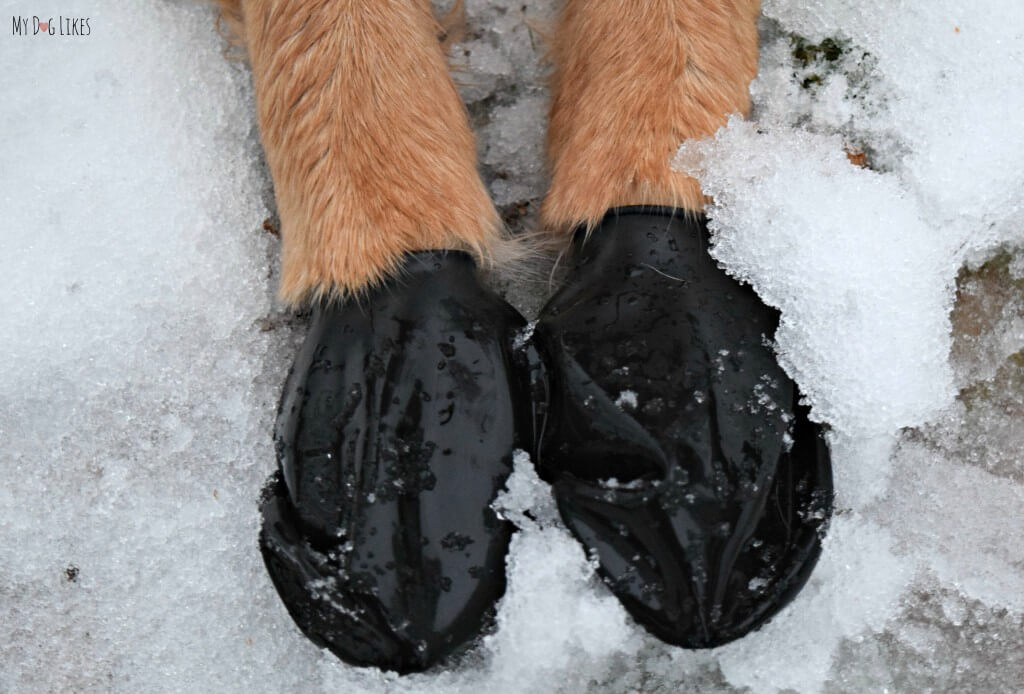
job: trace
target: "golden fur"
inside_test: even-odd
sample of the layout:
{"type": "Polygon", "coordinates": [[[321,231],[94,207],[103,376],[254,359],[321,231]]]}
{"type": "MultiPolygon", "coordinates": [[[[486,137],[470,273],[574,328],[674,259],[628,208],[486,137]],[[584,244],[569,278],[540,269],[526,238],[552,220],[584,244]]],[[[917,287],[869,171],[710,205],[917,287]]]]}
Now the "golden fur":
{"type": "MultiPolygon", "coordinates": [[[[429,0],[215,0],[221,9],[219,26],[249,57],[258,104],[261,135],[275,188],[283,238],[281,297],[292,304],[323,296],[347,297],[395,273],[406,251],[446,248],[469,249],[485,262],[496,252],[514,255],[518,250],[501,242],[500,222],[476,170],[474,138],[448,71],[439,35],[452,39],[462,8],[456,1],[444,31],[432,15],[429,0]]],[[[552,185],[542,207],[542,224],[557,232],[597,223],[610,207],[632,204],[662,204],[699,212],[705,200],[696,181],[669,168],[671,159],[682,140],[713,134],[733,112],[748,113],[748,87],[757,70],[757,19],[761,0],[565,0],[549,52],[555,65],[547,144],[552,185]]]]}
{"type": "Polygon", "coordinates": [[[749,112],[749,85],[756,73],[758,52],[756,22],[761,0],[565,0],[550,51],[555,67],[547,141],[551,186],[542,207],[542,221],[548,229],[565,231],[583,223],[593,227],[610,207],[633,204],[660,204],[696,211],[703,209],[704,198],[696,181],[670,169],[670,161],[682,140],[710,135],[726,122],[728,114],[749,112]]]}
{"type": "Polygon", "coordinates": [[[280,297],[293,304],[323,296],[346,297],[395,274],[406,251],[461,248],[486,261],[500,238],[501,223],[477,171],[475,143],[464,108],[451,80],[429,0],[221,0],[221,27],[235,34],[249,57],[258,106],[261,137],[274,184],[283,241],[280,297]]]}

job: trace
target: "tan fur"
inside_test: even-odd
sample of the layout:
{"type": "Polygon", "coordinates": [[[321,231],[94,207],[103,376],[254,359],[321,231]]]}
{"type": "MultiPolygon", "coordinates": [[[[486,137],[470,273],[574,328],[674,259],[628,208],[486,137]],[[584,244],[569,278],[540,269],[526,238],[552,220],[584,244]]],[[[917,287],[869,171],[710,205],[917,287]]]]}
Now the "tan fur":
{"type": "Polygon", "coordinates": [[[232,47],[240,49],[244,52],[245,48],[244,44],[242,12],[241,7],[241,0],[212,0],[213,4],[219,9],[217,24],[218,32],[229,42],[232,47]]]}
{"type": "Polygon", "coordinates": [[[463,40],[467,32],[467,18],[465,9],[464,0],[455,0],[451,8],[442,16],[438,20],[440,27],[440,38],[443,51],[448,54],[453,45],[463,40]]]}
{"type": "Polygon", "coordinates": [[[355,294],[397,272],[404,252],[419,250],[464,248],[486,262],[500,238],[500,220],[477,173],[475,144],[463,106],[449,76],[429,0],[220,0],[223,26],[239,32],[252,66],[262,140],[274,184],[283,238],[281,298],[293,304],[323,296],[343,297],[355,294]]]}
{"type": "Polygon", "coordinates": [[[749,85],[756,73],[758,52],[756,22],[761,0],[565,0],[551,50],[555,68],[547,143],[551,185],[541,210],[543,223],[550,229],[564,231],[582,224],[595,225],[610,207],[632,204],[668,205],[694,211],[703,209],[704,198],[696,181],[670,169],[670,162],[682,140],[710,135],[726,122],[728,114],[749,112],[749,85]]]}

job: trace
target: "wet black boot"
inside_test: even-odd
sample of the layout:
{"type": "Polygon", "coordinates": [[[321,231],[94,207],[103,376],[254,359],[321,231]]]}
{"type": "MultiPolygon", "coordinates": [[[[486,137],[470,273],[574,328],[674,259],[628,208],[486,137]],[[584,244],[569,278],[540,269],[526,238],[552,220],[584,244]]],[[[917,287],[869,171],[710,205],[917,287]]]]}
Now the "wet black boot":
{"type": "Polygon", "coordinates": [[[399,277],[354,302],[317,306],[310,329],[285,385],[274,434],[280,470],[265,492],[260,544],[269,574],[295,622],[309,638],[349,663],[405,672],[428,669],[471,641],[485,625],[505,587],[505,558],[512,529],[489,508],[511,471],[512,453],[530,415],[514,375],[511,340],[524,321],[513,308],[478,282],[472,260],[462,252],[411,253],[399,277]]]}
{"type": "Polygon", "coordinates": [[[670,643],[693,648],[718,646],[758,628],[790,601],[806,581],[817,560],[833,497],[830,458],[818,427],[809,421],[796,387],[777,364],[770,345],[778,322],[777,312],[764,305],[750,288],[728,277],[709,255],[705,219],[667,208],[622,208],[611,211],[588,239],[580,231],[573,245],[572,268],[563,286],[542,311],[533,341],[546,362],[546,413],[538,429],[535,460],[542,477],[552,483],[562,517],[574,534],[600,560],[600,573],[633,617],[653,634],[670,643]]]}

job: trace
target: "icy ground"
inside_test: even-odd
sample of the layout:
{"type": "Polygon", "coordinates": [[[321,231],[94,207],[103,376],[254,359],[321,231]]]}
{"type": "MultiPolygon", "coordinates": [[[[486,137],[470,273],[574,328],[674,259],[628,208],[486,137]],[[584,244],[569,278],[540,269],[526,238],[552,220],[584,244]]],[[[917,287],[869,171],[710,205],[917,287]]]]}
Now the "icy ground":
{"type": "MultiPolygon", "coordinates": [[[[719,260],[783,310],[779,355],[833,431],[839,509],[813,580],[792,606],[762,631],[717,651],[693,653],[665,647],[633,626],[554,517],[546,490],[523,460],[500,506],[522,527],[509,559],[510,587],[494,633],[452,670],[402,678],[344,667],[298,634],[270,586],[255,548],[257,491],[274,465],[269,430],[280,384],[303,326],[273,302],[278,241],[263,228],[274,208],[255,128],[246,68],[226,61],[208,9],[185,2],[63,2],[45,13],[90,17],[90,37],[0,36],[0,197],[3,203],[0,334],[0,620],[0,691],[493,692],[1012,692],[1024,687],[1024,133],[1024,8],[1018,0],[765,0],[762,61],[753,123],[734,122],[714,140],[682,148],[676,166],[697,173],[718,204],[712,210],[719,260]]],[[[510,226],[531,229],[544,184],[541,153],[545,101],[539,32],[552,9],[546,0],[468,0],[469,31],[455,53],[490,189],[510,226]]],[[[43,13],[39,2],[3,2],[0,20],[43,13]]],[[[514,301],[533,311],[545,287],[511,285],[514,301]]]]}

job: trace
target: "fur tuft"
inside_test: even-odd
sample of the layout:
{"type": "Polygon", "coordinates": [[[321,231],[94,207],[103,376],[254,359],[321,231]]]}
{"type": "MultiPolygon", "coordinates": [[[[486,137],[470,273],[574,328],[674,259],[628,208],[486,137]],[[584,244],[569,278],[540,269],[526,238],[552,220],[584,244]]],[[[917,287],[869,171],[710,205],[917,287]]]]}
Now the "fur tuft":
{"type": "Polygon", "coordinates": [[[241,0],[211,0],[218,11],[218,16],[216,25],[218,33],[226,40],[233,51],[228,53],[228,57],[234,59],[245,59],[244,33],[241,0]]]}
{"type": "Polygon", "coordinates": [[[440,31],[438,38],[444,52],[448,54],[453,45],[460,42],[467,36],[467,18],[465,9],[464,0],[455,0],[450,9],[437,19],[440,31]]]}

